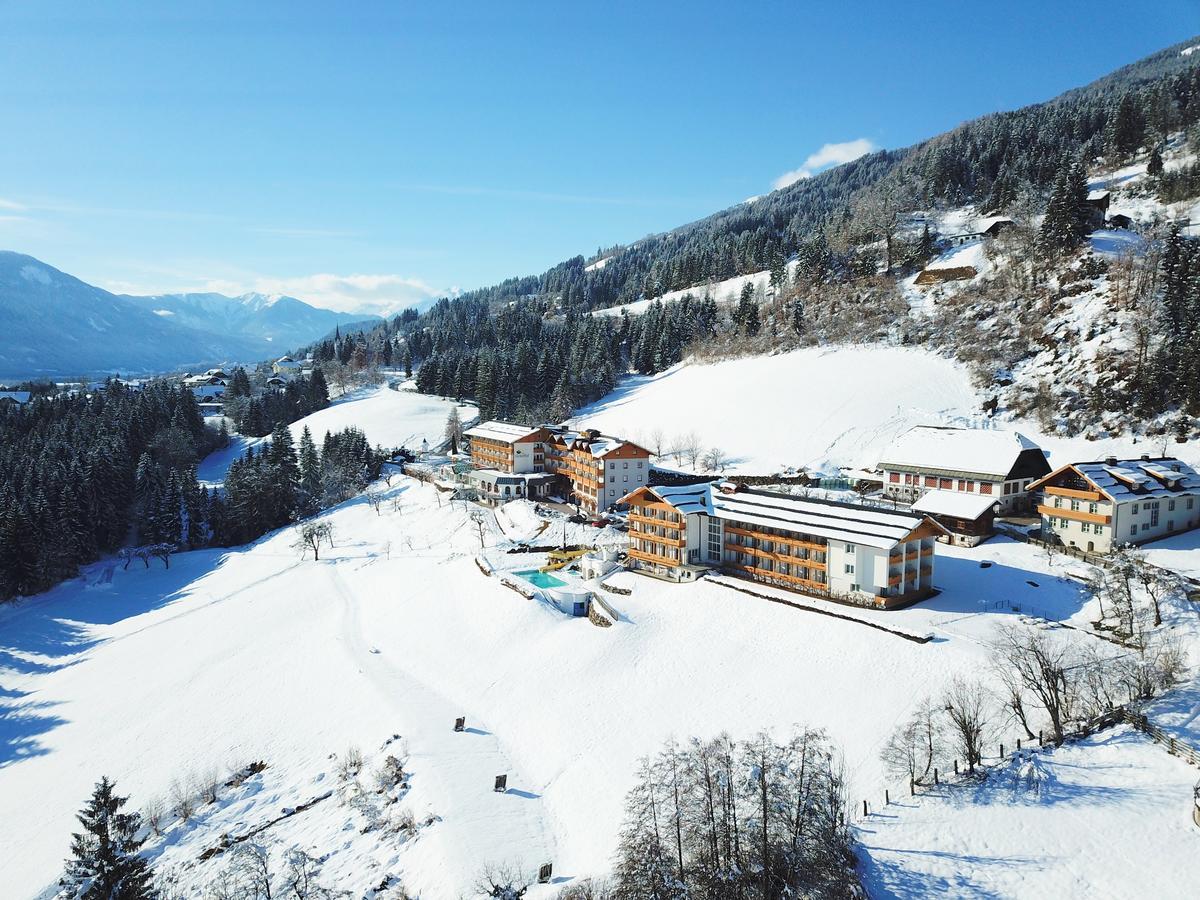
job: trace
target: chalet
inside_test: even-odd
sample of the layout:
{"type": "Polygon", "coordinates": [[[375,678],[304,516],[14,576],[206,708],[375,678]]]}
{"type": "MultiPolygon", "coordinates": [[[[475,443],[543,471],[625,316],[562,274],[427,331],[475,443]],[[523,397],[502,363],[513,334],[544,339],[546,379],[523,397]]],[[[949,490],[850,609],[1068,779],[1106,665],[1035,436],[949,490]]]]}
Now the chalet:
{"type": "Polygon", "coordinates": [[[943,542],[964,546],[975,546],[994,534],[994,520],[999,504],[995,497],[974,493],[965,493],[952,490],[933,489],[925,492],[911,507],[911,512],[927,515],[945,529],[946,534],[937,538],[943,542]]]}
{"type": "Polygon", "coordinates": [[[1130,229],[1133,224],[1132,217],[1123,213],[1114,213],[1107,218],[1107,223],[1111,228],[1130,229]]]}
{"type": "Polygon", "coordinates": [[[1042,539],[1103,554],[1126,544],[1141,544],[1200,526],[1200,477],[1194,469],[1174,458],[1144,455],[1139,459],[1120,460],[1112,456],[1102,461],[1073,463],[1060,468],[1033,483],[1029,488],[1042,493],[1042,500],[1037,509],[1042,518],[1042,539]]]}
{"type": "MultiPolygon", "coordinates": [[[[545,473],[558,476],[561,493],[587,511],[594,512],[611,507],[629,491],[649,482],[650,452],[628,441],[604,435],[594,429],[571,431],[561,428],[538,427],[491,421],[464,431],[473,462],[478,466],[512,474],[545,473]]],[[[550,488],[541,488],[547,494],[550,488]]]]}
{"type": "Polygon", "coordinates": [[[302,363],[295,360],[289,356],[282,356],[272,364],[272,370],[275,375],[280,375],[287,376],[299,374],[303,367],[302,363]]]}
{"type": "Polygon", "coordinates": [[[274,388],[282,388],[286,386],[287,380],[279,375],[273,375],[266,379],[265,384],[267,387],[274,388]]]}
{"type": "Polygon", "coordinates": [[[627,558],[632,569],[669,580],[686,582],[713,568],[757,581],[812,595],[872,603],[885,608],[906,605],[929,596],[933,589],[934,543],[945,529],[927,517],[870,507],[747,488],[731,481],[697,485],[641,487],[621,499],[630,506],[627,558]]]}
{"type": "Polygon", "coordinates": [[[998,515],[1028,514],[1032,509],[1030,483],[1051,471],[1045,453],[1020,433],[1000,430],[933,426],[916,426],[898,438],[884,453],[878,467],[883,471],[885,497],[904,502],[914,502],[928,490],[935,489],[986,496],[999,503],[998,515]]]}
{"type": "Polygon", "coordinates": [[[1093,190],[1088,193],[1085,203],[1090,222],[1094,228],[1102,226],[1106,219],[1111,199],[1111,193],[1107,190],[1093,190]]]}
{"type": "Polygon", "coordinates": [[[924,286],[971,279],[978,275],[978,271],[972,266],[960,266],[962,267],[929,268],[925,269],[915,278],[914,285],[924,286]]]}
{"type": "Polygon", "coordinates": [[[32,396],[31,392],[25,391],[0,391],[0,407],[10,407],[23,406],[29,403],[32,396]]]}
{"type": "Polygon", "coordinates": [[[545,445],[551,436],[547,428],[513,424],[496,421],[490,421],[468,429],[464,433],[472,460],[479,466],[513,474],[545,471],[545,445]]]}

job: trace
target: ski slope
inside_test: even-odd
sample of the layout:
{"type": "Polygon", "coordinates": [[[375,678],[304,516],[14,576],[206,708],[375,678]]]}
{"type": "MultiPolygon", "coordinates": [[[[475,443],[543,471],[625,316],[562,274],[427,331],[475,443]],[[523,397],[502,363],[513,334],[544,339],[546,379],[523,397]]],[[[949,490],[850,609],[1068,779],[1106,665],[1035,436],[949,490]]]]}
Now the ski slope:
{"type": "MultiPolygon", "coordinates": [[[[628,376],[613,392],[577,412],[571,423],[627,438],[654,449],[658,432],[669,449],[683,435],[696,434],[704,448],[719,447],[731,460],[729,473],[769,474],[802,468],[830,473],[840,467],[874,466],[891,441],[915,425],[944,425],[1014,429],[1031,438],[1049,454],[1052,466],[1109,455],[1138,456],[1144,453],[1177,455],[1189,463],[1200,462],[1200,444],[1153,443],[1120,437],[1096,441],[1045,433],[1035,422],[986,416],[981,409],[986,395],[974,387],[964,365],[924,349],[881,345],[854,345],[804,349],[772,355],[740,358],[711,363],[685,362],[655,376],[628,376]]],[[[675,458],[664,455],[661,464],[676,468],[675,458]]]]}

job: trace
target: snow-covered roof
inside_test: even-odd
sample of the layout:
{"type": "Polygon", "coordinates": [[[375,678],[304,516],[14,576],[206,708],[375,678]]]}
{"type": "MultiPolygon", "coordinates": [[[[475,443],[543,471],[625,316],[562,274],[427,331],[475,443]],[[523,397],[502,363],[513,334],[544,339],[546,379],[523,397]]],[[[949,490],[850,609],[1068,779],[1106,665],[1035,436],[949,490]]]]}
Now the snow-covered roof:
{"type": "Polygon", "coordinates": [[[1117,502],[1136,499],[1152,499],[1177,495],[1184,492],[1200,492],[1200,475],[1191,467],[1175,458],[1163,457],[1159,458],[1089,462],[1073,464],[1073,468],[1093,483],[1105,494],[1117,502]]]}
{"type": "Polygon", "coordinates": [[[710,500],[714,515],[721,519],[783,529],[833,540],[839,540],[884,549],[889,549],[923,523],[925,517],[870,507],[748,489],[728,493],[710,486],[710,500]]]}
{"type": "Polygon", "coordinates": [[[676,486],[658,486],[647,488],[651,492],[683,514],[699,513],[712,514],[711,498],[711,484],[703,484],[676,486]]]}
{"type": "Polygon", "coordinates": [[[536,433],[539,429],[534,427],[497,421],[489,421],[465,430],[464,435],[469,438],[475,437],[511,443],[519,442],[536,433]]]}
{"type": "Polygon", "coordinates": [[[1110,191],[1101,189],[1102,190],[1093,190],[1088,193],[1087,198],[1088,201],[1099,201],[1104,200],[1110,197],[1110,191]]]}
{"type": "Polygon", "coordinates": [[[11,400],[22,405],[28,403],[31,398],[31,393],[26,391],[0,391],[0,400],[5,399],[11,400]]]}
{"type": "Polygon", "coordinates": [[[979,429],[921,425],[914,427],[897,439],[884,453],[880,462],[881,468],[909,467],[941,472],[962,472],[1004,478],[1012,471],[1019,455],[1024,451],[1039,449],[1035,443],[1018,432],[994,429],[979,429]]]}
{"type": "Polygon", "coordinates": [[[994,496],[938,489],[928,491],[910,506],[912,511],[933,515],[941,515],[971,520],[976,519],[983,515],[998,502],[994,496]]]}
{"type": "Polygon", "coordinates": [[[585,449],[596,459],[602,458],[627,446],[650,453],[643,448],[626,440],[611,436],[599,434],[594,431],[564,431],[555,435],[556,439],[569,447],[579,444],[583,445],[578,449],[585,449]]]}

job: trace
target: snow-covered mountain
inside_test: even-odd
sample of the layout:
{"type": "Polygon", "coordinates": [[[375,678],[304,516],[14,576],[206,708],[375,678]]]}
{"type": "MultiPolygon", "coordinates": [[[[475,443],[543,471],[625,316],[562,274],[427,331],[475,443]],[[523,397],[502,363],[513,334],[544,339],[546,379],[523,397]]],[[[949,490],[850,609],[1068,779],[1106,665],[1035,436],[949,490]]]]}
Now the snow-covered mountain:
{"type": "Polygon", "coordinates": [[[371,318],[315,308],[295,298],[248,294],[233,299],[219,294],[191,294],[136,297],[114,294],[84,282],[28,255],[0,250],[0,379],[53,376],[71,377],[117,371],[128,374],[196,367],[206,364],[257,361],[323,337],[337,327],[371,318]]]}
{"type": "Polygon", "coordinates": [[[370,315],[339,312],[312,306],[292,296],[252,292],[232,297],[217,293],[187,293],[124,297],[140,307],[189,328],[246,337],[264,342],[268,351],[274,348],[281,351],[313,341],[334,330],[336,326],[344,326],[377,319],[370,315]]]}
{"type": "Polygon", "coordinates": [[[0,252],[0,377],[23,377],[39,375],[71,376],[119,370],[123,373],[162,370],[195,364],[258,359],[264,355],[261,341],[235,334],[196,329],[157,315],[135,303],[77,279],[30,256],[8,251],[0,252]]]}

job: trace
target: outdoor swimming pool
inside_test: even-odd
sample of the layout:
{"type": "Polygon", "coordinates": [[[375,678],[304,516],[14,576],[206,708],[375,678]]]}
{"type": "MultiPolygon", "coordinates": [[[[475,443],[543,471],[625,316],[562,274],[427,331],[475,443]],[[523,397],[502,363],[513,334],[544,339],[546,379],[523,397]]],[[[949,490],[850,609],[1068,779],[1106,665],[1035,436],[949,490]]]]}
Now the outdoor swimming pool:
{"type": "Polygon", "coordinates": [[[549,573],[544,573],[535,569],[517,571],[514,573],[535,586],[541,588],[550,588],[565,587],[568,583],[549,573]]]}

